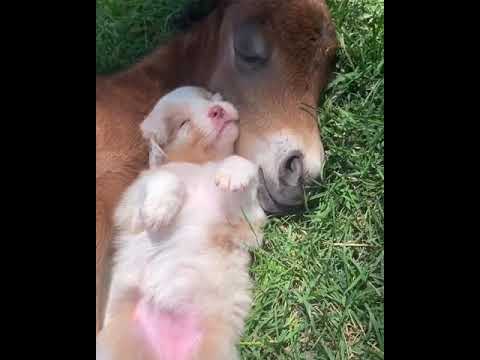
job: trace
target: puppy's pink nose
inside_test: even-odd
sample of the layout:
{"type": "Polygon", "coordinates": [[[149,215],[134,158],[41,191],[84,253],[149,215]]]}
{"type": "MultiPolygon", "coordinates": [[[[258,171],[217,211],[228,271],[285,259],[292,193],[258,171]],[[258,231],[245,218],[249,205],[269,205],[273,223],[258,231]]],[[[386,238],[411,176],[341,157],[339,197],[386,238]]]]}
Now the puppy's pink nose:
{"type": "Polygon", "coordinates": [[[212,120],[213,124],[216,128],[218,128],[222,127],[227,120],[227,117],[224,109],[219,105],[215,105],[210,108],[210,109],[208,113],[208,117],[212,120]]]}

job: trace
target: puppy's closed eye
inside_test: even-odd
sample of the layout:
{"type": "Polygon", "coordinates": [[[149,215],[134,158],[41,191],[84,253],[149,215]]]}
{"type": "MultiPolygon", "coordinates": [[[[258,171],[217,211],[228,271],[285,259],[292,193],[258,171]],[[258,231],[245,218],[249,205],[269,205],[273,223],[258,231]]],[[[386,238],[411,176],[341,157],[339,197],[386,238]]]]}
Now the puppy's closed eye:
{"type": "Polygon", "coordinates": [[[178,134],[181,133],[185,133],[185,130],[188,129],[188,125],[192,122],[189,118],[186,118],[181,120],[177,118],[178,119],[170,119],[169,122],[170,124],[166,144],[170,144],[176,142],[175,140],[178,140],[178,134]]]}
{"type": "Polygon", "coordinates": [[[182,121],[179,126],[178,129],[181,129],[182,128],[190,122],[190,119],[186,119],[182,121]]]}

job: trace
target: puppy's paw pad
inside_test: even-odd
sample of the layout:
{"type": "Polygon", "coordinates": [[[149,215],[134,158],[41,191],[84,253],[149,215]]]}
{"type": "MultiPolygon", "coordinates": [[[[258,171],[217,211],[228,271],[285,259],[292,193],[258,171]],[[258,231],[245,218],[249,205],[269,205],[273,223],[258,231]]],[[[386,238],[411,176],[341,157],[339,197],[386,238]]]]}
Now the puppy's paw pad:
{"type": "Polygon", "coordinates": [[[244,159],[239,157],[233,157],[226,161],[217,172],[215,180],[216,185],[221,189],[227,191],[244,191],[252,182],[256,178],[257,170],[256,166],[244,159]]]}
{"type": "Polygon", "coordinates": [[[227,174],[225,174],[221,172],[220,172],[216,174],[215,181],[216,186],[225,191],[229,191],[232,189],[230,188],[231,182],[231,177],[227,174]]]}

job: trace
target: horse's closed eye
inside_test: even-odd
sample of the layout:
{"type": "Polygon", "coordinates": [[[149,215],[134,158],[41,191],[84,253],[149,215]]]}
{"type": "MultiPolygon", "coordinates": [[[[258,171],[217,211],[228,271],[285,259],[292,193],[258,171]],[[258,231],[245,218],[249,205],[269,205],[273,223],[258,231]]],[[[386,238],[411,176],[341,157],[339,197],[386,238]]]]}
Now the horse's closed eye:
{"type": "Polygon", "coordinates": [[[255,70],[264,66],[270,58],[271,54],[271,47],[264,35],[260,24],[254,22],[251,22],[240,25],[237,29],[234,36],[234,44],[235,54],[237,62],[237,66],[242,69],[248,68],[252,70],[255,70]]]}

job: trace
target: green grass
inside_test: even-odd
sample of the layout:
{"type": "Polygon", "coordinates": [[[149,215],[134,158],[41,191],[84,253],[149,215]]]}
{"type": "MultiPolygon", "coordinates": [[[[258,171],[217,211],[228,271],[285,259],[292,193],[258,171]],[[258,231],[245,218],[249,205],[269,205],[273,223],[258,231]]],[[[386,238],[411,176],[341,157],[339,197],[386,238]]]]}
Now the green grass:
{"type": "MultiPolygon", "coordinates": [[[[383,0],[330,0],[329,4],[336,23],[341,46],[336,79],[330,86],[318,110],[322,133],[328,156],[324,182],[309,189],[309,210],[304,216],[274,219],[267,228],[265,246],[255,253],[255,260],[251,271],[256,283],[254,306],[247,324],[247,330],[240,346],[243,359],[384,359],[384,49],[383,0]]],[[[97,73],[115,70],[132,62],[165,38],[175,29],[173,20],[189,0],[97,0],[96,37],[96,61],[97,73]]]]}

